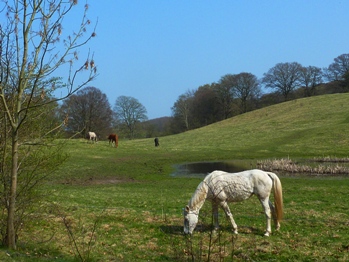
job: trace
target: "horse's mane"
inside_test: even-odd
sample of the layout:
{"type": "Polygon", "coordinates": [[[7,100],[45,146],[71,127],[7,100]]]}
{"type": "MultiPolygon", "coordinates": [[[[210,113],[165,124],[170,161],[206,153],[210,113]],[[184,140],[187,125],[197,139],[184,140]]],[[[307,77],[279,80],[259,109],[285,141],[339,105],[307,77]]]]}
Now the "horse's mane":
{"type": "Polygon", "coordinates": [[[190,209],[199,210],[205,202],[208,190],[208,187],[206,182],[204,179],[198,186],[192,197],[189,202],[188,205],[190,208],[190,209]]]}

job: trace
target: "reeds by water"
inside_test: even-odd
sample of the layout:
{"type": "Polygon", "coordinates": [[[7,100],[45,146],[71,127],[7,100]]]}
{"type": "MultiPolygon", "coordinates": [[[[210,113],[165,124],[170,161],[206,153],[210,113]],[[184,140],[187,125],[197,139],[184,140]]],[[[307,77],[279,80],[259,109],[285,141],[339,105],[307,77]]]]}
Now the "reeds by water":
{"type": "Polygon", "coordinates": [[[325,174],[332,175],[345,175],[349,174],[349,168],[341,164],[345,163],[349,163],[349,158],[341,158],[326,157],[322,158],[315,158],[307,162],[314,162],[323,163],[315,166],[307,165],[298,163],[288,158],[284,159],[264,160],[257,162],[257,167],[263,170],[270,171],[282,171],[290,173],[305,173],[315,175],[327,175],[325,174]],[[325,164],[324,163],[331,163],[331,165],[325,164]]]}

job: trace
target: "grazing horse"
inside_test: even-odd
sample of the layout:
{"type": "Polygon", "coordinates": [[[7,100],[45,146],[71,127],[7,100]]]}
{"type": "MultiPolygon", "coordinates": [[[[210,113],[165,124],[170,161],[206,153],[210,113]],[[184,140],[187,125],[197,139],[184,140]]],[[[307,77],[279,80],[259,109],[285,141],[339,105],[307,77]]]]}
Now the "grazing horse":
{"type": "Polygon", "coordinates": [[[219,228],[218,219],[218,205],[224,210],[226,215],[230,218],[234,233],[238,234],[237,226],[228,205],[228,202],[238,202],[243,201],[249,198],[253,195],[256,195],[261,203],[266,217],[266,229],[265,236],[269,236],[271,232],[271,216],[273,218],[275,225],[277,231],[280,227],[280,222],[282,218],[283,210],[282,185],[276,174],[256,169],[235,173],[229,173],[222,171],[214,171],[205,177],[205,178],[198,186],[195,192],[184,210],[184,234],[191,234],[195,228],[198,221],[199,211],[203,205],[206,199],[212,201],[212,210],[214,221],[215,230],[219,228]],[[269,198],[272,188],[274,195],[274,199],[275,209],[269,198]]]}
{"type": "Polygon", "coordinates": [[[93,142],[97,142],[97,136],[95,132],[88,132],[88,137],[89,141],[93,142]]]}
{"type": "Polygon", "coordinates": [[[159,139],[157,137],[154,139],[155,147],[157,147],[161,144],[159,144],[159,139]]]}
{"type": "Polygon", "coordinates": [[[116,134],[111,134],[108,136],[109,144],[109,145],[114,143],[115,147],[118,147],[118,135],[116,134]]]}

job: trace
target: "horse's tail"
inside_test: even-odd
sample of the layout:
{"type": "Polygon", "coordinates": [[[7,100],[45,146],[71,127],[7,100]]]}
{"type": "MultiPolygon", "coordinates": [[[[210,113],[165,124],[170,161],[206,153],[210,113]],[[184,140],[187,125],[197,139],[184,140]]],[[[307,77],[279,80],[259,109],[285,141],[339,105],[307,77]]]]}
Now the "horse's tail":
{"type": "Polygon", "coordinates": [[[282,220],[283,216],[283,200],[282,187],[281,182],[277,175],[271,172],[267,172],[267,174],[271,177],[273,181],[274,197],[275,210],[277,221],[279,222],[282,220]]]}

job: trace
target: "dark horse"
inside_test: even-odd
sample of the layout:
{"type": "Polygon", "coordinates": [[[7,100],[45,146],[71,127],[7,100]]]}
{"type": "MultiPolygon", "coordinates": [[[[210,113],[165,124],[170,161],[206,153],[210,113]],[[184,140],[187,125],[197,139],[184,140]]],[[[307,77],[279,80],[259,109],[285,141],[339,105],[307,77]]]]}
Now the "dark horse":
{"type": "Polygon", "coordinates": [[[159,139],[157,137],[154,139],[155,147],[156,147],[160,145],[159,143],[159,139]]]}
{"type": "Polygon", "coordinates": [[[108,136],[109,144],[109,145],[114,143],[116,148],[117,146],[118,148],[118,135],[116,134],[111,134],[108,136]]]}

